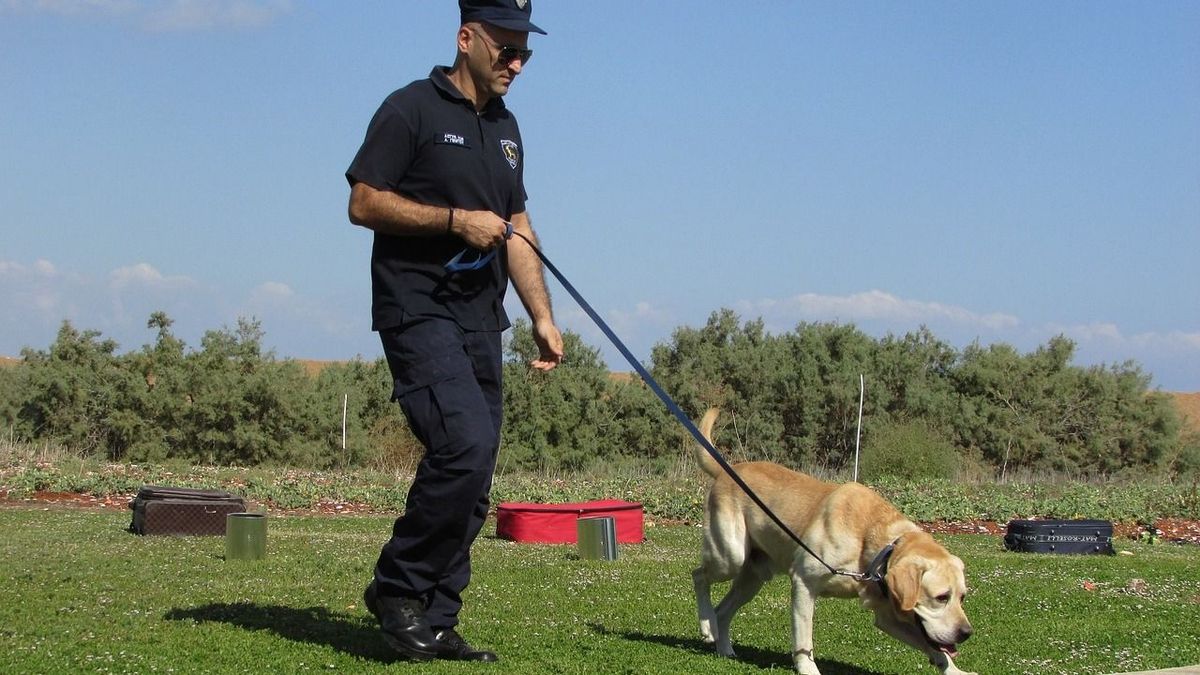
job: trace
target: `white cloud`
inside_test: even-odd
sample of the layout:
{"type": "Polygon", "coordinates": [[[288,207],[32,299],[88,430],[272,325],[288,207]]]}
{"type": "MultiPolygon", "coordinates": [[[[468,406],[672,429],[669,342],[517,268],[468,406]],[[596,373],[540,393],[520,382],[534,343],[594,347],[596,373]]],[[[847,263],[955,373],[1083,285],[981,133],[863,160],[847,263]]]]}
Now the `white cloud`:
{"type": "Polygon", "coordinates": [[[1002,330],[1015,328],[1021,323],[1017,317],[1001,313],[979,313],[953,305],[900,298],[879,289],[844,296],[835,296],[806,293],[779,300],[773,299],[748,300],[738,303],[736,309],[741,313],[769,316],[777,322],[781,320],[800,321],[868,321],[901,322],[909,324],[948,322],[963,327],[973,327],[990,330],[1002,330]]]}
{"type": "Polygon", "coordinates": [[[1081,324],[1068,326],[1057,324],[1048,324],[1038,332],[1053,334],[1062,334],[1081,342],[1104,341],[1119,343],[1125,340],[1116,324],[1104,322],[1097,323],[1081,324]]]}
{"type": "Polygon", "coordinates": [[[79,285],[80,281],[77,277],[61,274],[51,262],[40,259],[29,265],[0,259],[0,288],[4,295],[0,307],[0,312],[10,319],[10,325],[17,326],[23,317],[33,316],[37,318],[54,316],[72,310],[74,306],[64,301],[64,288],[79,285]]]}
{"type": "Polygon", "coordinates": [[[1155,378],[1154,385],[1170,389],[1189,390],[1200,388],[1200,333],[1181,330],[1125,333],[1117,323],[1103,321],[1072,325],[1051,323],[1032,325],[1011,314],[978,311],[968,308],[936,302],[905,299],[880,290],[872,290],[843,296],[804,294],[782,299],[762,299],[737,303],[734,308],[744,320],[762,318],[770,332],[790,331],[799,321],[835,321],[853,323],[869,334],[880,336],[886,333],[903,334],[924,324],[939,338],[960,348],[975,339],[984,344],[1007,343],[1023,350],[1034,349],[1060,333],[1076,343],[1075,364],[1083,366],[1135,362],[1155,378]]]}
{"type": "Polygon", "coordinates": [[[165,276],[150,264],[143,262],[130,266],[122,267],[115,270],[109,275],[110,285],[116,291],[120,292],[132,287],[139,287],[143,289],[172,290],[195,285],[193,280],[185,276],[165,276]]]}
{"type": "Polygon", "coordinates": [[[250,295],[251,304],[272,304],[289,300],[295,297],[295,292],[286,284],[279,282],[270,281],[264,283],[253,289],[250,295]]]}
{"type": "Polygon", "coordinates": [[[1134,334],[1130,339],[1132,343],[1141,347],[1151,349],[1160,349],[1176,351],[1191,351],[1196,352],[1196,356],[1200,360],[1200,333],[1187,333],[1180,331],[1172,331],[1165,333],[1159,333],[1155,332],[1134,334]]]}
{"type": "Polygon", "coordinates": [[[634,306],[632,310],[615,309],[608,311],[609,321],[618,328],[630,329],[636,326],[665,326],[672,321],[672,313],[662,308],[656,307],[649,302],[639,301],[634,306]]]}
{"type": "MultiPolygon", "coordinates": [[[[282,334],[273,337],[303,340],[307,344],[316,339],[324,338],[329,342],[339,342],[355,335],[373,337],[363,327],[369,325],[369,313],[355,317],[357,321],[347,319],[344,303],[307,296],[297,292],[288,284],[276,281],[267,281],[253,288],[236,312],[240,316],[253,316],[261,320],[270,338],[275,329],[282,334]]],[[[300,346],[297,341],[296,347],[284,350],[299,357],[316,358],[300,350],[313,348],[300,346]]]]}
{"type": "Polygon", "coordinates": [[[1096,323],[1070,325],[1050,324],[1032,331],[1041,343],[1055,335],[1063,335],[1075,342],[1077,348],[1075,362],[1082,365],[1105,364],[1113,365],[1133,361],[1154,377],[1153,385],[1169,390],[1186,391],[1200,391],[1200,332],[1188,332],[1180,330],[1162,331],[1147,331],[1126,335],[1116,324],[1100,322],[1096,323]]]}
{"type": "MultiPolygon", "coordinates": [[[[152,311],[165,311],[175,322],[175,335],[195,347],[204,331],[234,325],[239,317],[255,317],[262,322],[268,346],[283,355],[305,358],[347,358],[356,354],[377,355],[379,343],[369,329],[369,295],[349,297],[315,297],[282,281],[265,281],[251,288],[228,288],[164,272],[144,261],[96,276],[62,269],[46,259],[29,263],[0,259],[0,316],[5,317],[5,330],[0,332],[0,355],[15,355],[22,347],[47,348],[63,320],[70,320],[77,328],[98,330],[130,350],[153,339],[145,324],[152,311]]],[[[1034,349],[1059,333],[1077,342],[1076,365],[1120,364],[1132,359],[1155,377],[1154,386],[1183,391],[1200,390],[1200,332],[1185,329],[1126,332],[1116,323],[1105,321],[1076,324],[1029,324],[1009,314],[981,312],[936,302],[908,300],[877,290],[843,296],[798,295],[789,298],[745,301],[733,307],[744,321],[762,318],[768,330],[777,334],[793,330],[798,321],[838,321],[853,323],[869,335],[903,334],[925,324],[939,338],[960,348],[975,339],[984,344],[1005,342],[1023,350],[1034,349]]],[[[669,341],[672,332],[683,325],[702,326],[715,307],[685,310],[640,300],[631,306],[598,310],[639,361],[647,364],[653,344],[669,341]]],[[[627,370],[626,361],[591,320],[570,298],[558,298],[556,313],[560,327],[578,333],[588,345],[598,348],[610,368],[627,370]]],[[[506,304],[511,317],[525,316],[514,292],[506,304]]]]}
{"type": "Polygon", "coordinates": [[[1082,345],[1094,345],[1110,347],[1120,347],[1148,351],[1156,350],[1170,352],[1196,352],[1196,358],[1200,360],[1200,332],[1192,333],[1177,330],[1165,332],[1148,331],[1125,336],[1117,325],[1110,323],[1092,323],[1071,325],[1048,324],[1042,332],[1050,334],[1062,334],[1082,345]]]}

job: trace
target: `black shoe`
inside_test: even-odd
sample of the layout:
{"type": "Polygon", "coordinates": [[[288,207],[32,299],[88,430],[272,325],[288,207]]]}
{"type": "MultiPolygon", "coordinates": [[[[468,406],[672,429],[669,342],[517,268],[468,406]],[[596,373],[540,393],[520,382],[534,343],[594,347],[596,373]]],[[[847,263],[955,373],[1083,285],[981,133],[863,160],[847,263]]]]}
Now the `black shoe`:
{"type": "Polygon", "coordinates": [[[365,590],[363,596],[364,604],[379,622],[385,639],[393,649],[412,660],[430,660],[441,656],[446,649],[436,638],[424,616],[424,607],[422,602],[415,598],[380,596],[373,580],[365,590]]]}
{"type": "Polygon", "coordinates": [[[377,588],[376,583],[373,579],[363,592],[363,600],[365,608],[378,620],[379,618],[379,611],[377,601],[377,588]]]}
{"type": "Polygon", "coordinates": [[[435,638],[441,649],[436,658],[451,660],[460,660],[486,662],[495,662],[499,659],[496,654],[489,651],[477,649],[468,644],[452,627],[436,631],[435,638]]]}

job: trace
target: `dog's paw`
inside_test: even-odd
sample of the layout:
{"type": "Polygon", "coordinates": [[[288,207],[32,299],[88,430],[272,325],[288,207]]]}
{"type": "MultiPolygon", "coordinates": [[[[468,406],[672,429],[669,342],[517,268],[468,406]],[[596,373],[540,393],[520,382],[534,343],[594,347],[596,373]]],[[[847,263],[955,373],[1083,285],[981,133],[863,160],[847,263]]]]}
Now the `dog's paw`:
{"type": "Polygon", "coordinates": [[[945,667],[939,667],[940,672],[944,675],[978,675],[976,673],[960,670],[953,662],[948,659],[945,667]]]}
{"type": "Polygon", "coordinates": [[[815,662],[808,653],[799,653],[794,656],[794,661],[797,672],[801,675],[820,675],[820,672],[815,662]]]}

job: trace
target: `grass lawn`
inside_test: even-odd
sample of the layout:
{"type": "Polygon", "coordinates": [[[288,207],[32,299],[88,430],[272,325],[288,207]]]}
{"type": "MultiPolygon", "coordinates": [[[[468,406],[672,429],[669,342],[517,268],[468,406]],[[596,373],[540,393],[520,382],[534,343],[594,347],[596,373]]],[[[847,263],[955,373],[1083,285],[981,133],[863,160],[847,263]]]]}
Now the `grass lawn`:
{"type": "MultiPolygon", "coordinates": [[[[690,572],[698,557],[699,530],[693,527],[650,527],[643,545],[622,545],[617,562],[578,561],[572,547],[516,544],[494,538],[489,527],[474,549],[475,573],[460,628],[469,641],[499,652],[501,662],[493,665],[442,663],[414,665],[393,659],[359,597],[392,520],[385,517],[271,517],[268,559],[256,562],[224,561],[224,539],[139,537],[126,533],[129,512],[70,509],[0,508],[0,673],[426,672],[431,673],[750,673],[791,670],[787,582],[778,577],[738,616],[733,633],[739,660],[721,659],[698,639],[690,572]]],[[[965,561],[972,594],[965,605],[977,632],[963,647],[958,666],[983,673],[1105,673],[1200,664],[1200,548],[1119,540],[1117,548],[1133,555],[1068,557],[1007,553],[994,535],[955,535],[938,538],[965,561]]],[[[851,601],[823,600],[816,606],[816,657],[823,673],[935,673],[921,655],[873,629],[870,615],[851,601]]]]}

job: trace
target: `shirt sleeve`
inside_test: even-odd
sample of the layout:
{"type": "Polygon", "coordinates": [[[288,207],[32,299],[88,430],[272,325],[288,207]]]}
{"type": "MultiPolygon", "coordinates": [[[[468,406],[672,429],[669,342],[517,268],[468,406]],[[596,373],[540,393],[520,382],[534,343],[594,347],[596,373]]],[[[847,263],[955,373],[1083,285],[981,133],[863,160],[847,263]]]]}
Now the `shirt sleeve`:
{"type": "Polygon", "coordinates": [[[526,211],[526,203],[528,200],[528,194],[525,187],[524,178],[525,154],[525,146],[518,129],[516,133],[519,151],[519,156],[517,170],[517,189],[511,193],[509,209],[511,213],[522,213],[526,211]]]}
{"type": "Polygon", "coordinates": [[[412,123],[411,116],[389,99],[380,106],[369,124],[364,141],[346,172],[346,177],[351,186],[359,182],[365,183],[376,189],[396,191],[410,166],[416,144],[416,126],[412,123]]]}

